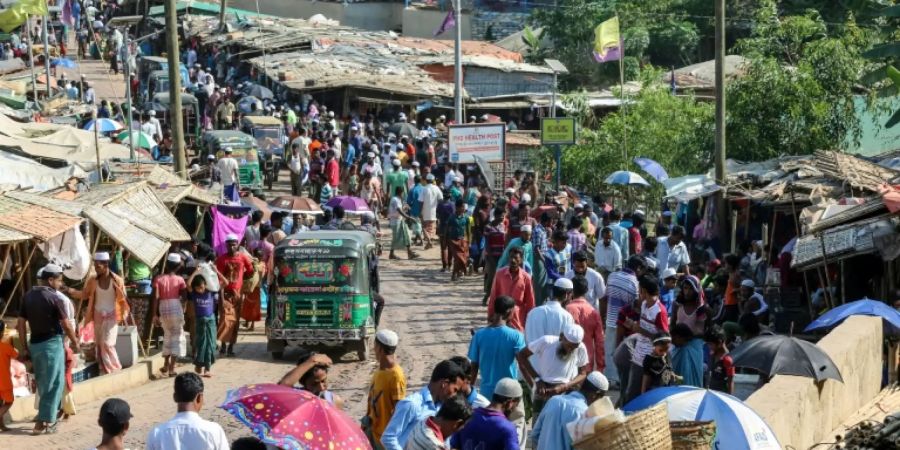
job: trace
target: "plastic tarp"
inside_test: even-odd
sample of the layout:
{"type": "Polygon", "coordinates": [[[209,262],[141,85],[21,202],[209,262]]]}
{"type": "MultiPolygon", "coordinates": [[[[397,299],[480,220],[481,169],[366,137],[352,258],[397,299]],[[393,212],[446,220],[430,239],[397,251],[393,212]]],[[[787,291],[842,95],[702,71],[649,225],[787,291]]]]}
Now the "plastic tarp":
{"type": "Polygon", "coordinates": [[[66,232],[44,243],[39,247],[47,260],[63,268],[63,274],[68,278],[74,280],[81,280],[86,276],[90,268],[91,262],[91,256],[83,236],[78,227],[74,227],[66,232]]]}
{"type": "MultiPolygon", "coordinates": [[[[25,154],[32,157],[59,160],[77,164],[87,170],[95,170],[97,156],[93,145],[77,147],[41,142],[26,138],[7,136],[0,136],[0,147],[16,148],[25,154]]],[[[100,144],[100,160],[106,160],[114,158],[128,159],[130,155],[129,151],[126,147],[116,144],[100,144]]]]}
{"type": "Polygon", "coordinates": [[[666,198],[674,198],[680,202],[689,201],[697,198],[704,197],[721,190],[721,186],[717,185],[713,179],[707,175],[689,175],[675,178],[670,178],[662,182],[666,189],[666,198]]]}
{"type": "Polygon", "coordinates": [[[87,173],[77,166],[69,166],[54,169],[41,164],[31,159],[4,151],[0,151],[0,184],[16,185],[22,188],[28,188],[35,191],[45,191],[57,188],[64,185],[66,181],[72,177],[86,177],[87,173]]]}

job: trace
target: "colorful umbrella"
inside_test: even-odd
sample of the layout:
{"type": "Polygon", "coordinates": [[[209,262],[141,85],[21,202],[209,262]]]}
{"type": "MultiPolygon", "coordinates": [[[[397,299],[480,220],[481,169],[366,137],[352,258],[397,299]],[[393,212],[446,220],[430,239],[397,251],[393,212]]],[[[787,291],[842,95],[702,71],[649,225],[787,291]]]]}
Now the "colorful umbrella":
{"type": "Polygon", "coordinates": [[[286,212],[293,214],[297,213],[304,214],[319,215],[324,213],[318,203],[307,197],[289,196],[279,196],[268,203],[272,208],[274,210],[286,212]]]}
{"type": "Polygon", "coordinates": [[[112,132],[126,128],[118,122],[111,119],[103,118],[99,118],[101,119],[92,120],[87,123],[84,129],[87,130],[94,131],[95,124],[98,124],[100,133],[112,132]]]}
{"type": "Polygon", "coordinates": [[[367,438],[356,421],[345,413],[307,391],[274,384],[258,384],[244,386],[228,392],[225,401],[220,407],[248,426],[265,443],[289,450],[370,450],[371,448],[367,438]]]}
{"type": "Polygon", "coordinates": [[[849,302],[828,311],[807,326],[804,330],[806,332],[821,329],[828,329],[837,325],[843,321],[848,317],[854,315],[862,315],[880,317],[883,319],[884,329],[884,333],[895,335],[900,334],[900,312],[881,301],[865,298],[863,299],[849,302]]]}
{"type": "Polygon", "coordinates": [[[371,212],[365,200],[357,197],[347,196],[338,196],[333,198],[326,203],[325,208],[330,209],[340,206],[344,209],[345,212],[352,213],[362,213],[371,212]]]}
{"type": "Polygon", "coordinates": [[[673,386],[653,389],[634,399],[622,408],[628,414],[651,407],[662,401],[666,402],[670,421],[715,421],[717,432],[713,448],[735,450],[775,450],[781,448],[773,431],[757,413],[738,399],[730,395],[715,391],[688,386],[673,386]]]}
{"type": "Polygon", "coordinates": [[[639,167],[658,181],[662,182],[668,179],[669,177],[665,169],[657,162],[651,159],[635,157],[633,160],[639,167]]]}
{"type": "MultiPolygon", "coordinates": [[[[136,132],[134,136],[134,142],[136,147],[150,149],[154,148],[158,145],[156,141],[149,134],[142,132],[136,132]]],[[[128,131],[124,131],[117,136],[119,141],[125,144],[129,144],[130,140],[128,131]]]]}
{"type": "Polygon", "coordinates": [[[51,58],[51,66],[65,68],[73,68],[77,67],[77,63],[70,59],[62,57],[64,58],[51,58]]]}
{"type": "Polygon", "coordinates": [[[636,185],[651,186],[643,177],[636,173],[628,171],[616,171],[609,175],[605,180],[605,184],[622,185],[636,185]]]}

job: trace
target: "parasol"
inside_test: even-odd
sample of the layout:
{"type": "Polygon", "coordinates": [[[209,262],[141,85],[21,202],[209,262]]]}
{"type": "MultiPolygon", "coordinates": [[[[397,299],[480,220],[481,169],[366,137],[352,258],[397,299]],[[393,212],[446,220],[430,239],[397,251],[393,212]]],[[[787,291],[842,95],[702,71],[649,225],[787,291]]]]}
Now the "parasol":
{"type": "Polygon", "coordinates": [[[368,440],[358,423],[345,413],[307,391],[274,384],[257,384],[244,386],[228,392],[225,401],[220,407],[248,426],[263,442],[288,450],[312,450],[349,449],[372,450],[368,440]]]}
{"type": "Polygon", "coordinates": [[[418,136],[418,132],[417,128],[413,125],[407,122],[398,122],[388,127],[387,132],[395,135],[399,141],[400,138],[405,135],[411,139],[413,139],[418,136]]]}
{"type": "Polygon", "coordinates": [[[272,91],[266,87],[258,84],[252,84],[249,88],[245,87],[243,91],[246,95],[255,97],[262,100],[270,99],[274,99],[274,95],[272,91]]]}
{"type": "Polygon", "coordinates": [[[791,375],[812,378],[818,382],[829,378],[843,382],[840,372],[829,356],[819,347],[814,344],[790,336],[778,335],[772,336],[759,336],[744,342],[731,353],[735,366],[755,369],[763,375],[769,377],[778,374],[791,375]]]}
{"type": "Polygon", "coordinates": [[[304,214],[317,215],[324,214],[319,204],[307,197],[291,196],[279,196],[268,203],[273,210],[287,212],[293,214],[299,213],[304,214]]]}
{"type": "Polygon", "coordinates": [[[251,112],[251,104],[257,104],[257,111],[262,111],[263,108],[262,101],[256,97],[252,96],[245,96],[238,101],[236,106],[239,111],[246,114],[251,112]]]}
{"type": "Polygon", "coordinates": [[[358,197],[346,196],[339,196],[333,198],[326,203],[325,208],[330,209],[340,206],[348,213],[354,213],[358,214],[371,212],[370,211],[369,207],[365,200],[358,197]]]}
{"type": "Polygon", "coordinates": [[[636,173],[628,171],[616,171],[609,175],[605,180],[605,184],[620,185],[636,185],[651,186],[643,177],[636,173]]]}
{"type": "Polygon", "coordinates": [[[655,179],[660,182],[666,181],[669,177],[666,170],[657,162],[651,159],[635,157],[633,161],[643,170],[655,179]]]}
{"type": "Polygon", "coordinates": [[[120,130],[126,128],[118,122],[111,119],[105,118],[99,118],[101,119],[90,120],[86,125],[84,129],[90,131],[94,131],[95,123],[99,128],[99,132],[104,133],[120,130]]]}
{"type": "MultiPolygon", "coordinates": [[[[134,137],[135,141],[135,146],[141,148],[152,149],[158,145],[156,141],[149,134],[142,132],[136,132],[134,137]]],[[[120,142],[127,144],[130,142],[129,135],[129,131],[124,131],[118,135],[117,138],[120,142]]]]}
{"type": "Polygon", "coordinates": [[[822,329],[830,329],[842,322],[851,315],[860,315],[873,316],[882,318],[884,326],[884,334],[896,335],[900,334],[900,312],[881,301],[866,298],[850,302],[834,308],[828,311],[807,326],[804,330],[805,332],[822,329]]]}

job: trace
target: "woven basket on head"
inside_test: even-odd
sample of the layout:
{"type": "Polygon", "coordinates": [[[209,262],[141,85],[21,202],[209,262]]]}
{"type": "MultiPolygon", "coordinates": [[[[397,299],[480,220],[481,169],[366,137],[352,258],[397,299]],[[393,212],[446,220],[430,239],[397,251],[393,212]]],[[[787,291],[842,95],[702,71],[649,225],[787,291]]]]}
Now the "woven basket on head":
{"type": "Polygon", "coordinates": [[[716,426],[714,421],[672,421],[670,425],[673,446],[673,450],[711,450],[716,436],[716,426]]]}
{"type": "Polygon", "coordinates": [[[598,432],[574,444],[575,450],[672,450],[672,444],[666,404],[663,402],[653,407],[628,417],[624,423],[620,423],[598,432]]]}

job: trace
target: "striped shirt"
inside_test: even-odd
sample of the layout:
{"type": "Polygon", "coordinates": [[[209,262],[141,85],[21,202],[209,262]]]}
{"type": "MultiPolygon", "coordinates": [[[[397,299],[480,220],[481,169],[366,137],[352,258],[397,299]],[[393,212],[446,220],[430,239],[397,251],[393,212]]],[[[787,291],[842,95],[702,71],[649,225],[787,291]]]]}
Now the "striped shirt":
{"type": "Polygon", "coordinates": [[[571,250],[573,254],[578,252],[584,250],[586,246],[586,239],[585,235],[581,233],[576,229],[572,229],[567,232],[568,242],[571,246],[571,250]]]}
{"type": "Polygon", "coordinates": [[[416,424],[410,433],[404,450],[442,450],[446,449],[443,437],[440,430],[435,423],[433,418],[429,417],[416,424]]]}
{"type": "Polygon", "coordinates": [[[638,296],[638,281],[636,276],[632,270],[626,268],[609,274],[606,289],[607,303],[606,326],[615,328],[616,326],[619,310],[626,305],[631,304],[638,296]]]}
{"type": "MultiPolygon", "coordinates": [[[[654,304],[648,307],[643,301],[641,305],[640,328],[651,335],[655,335],[661,332],[669,332],[669,319],[665,308],[661,301],[657,299],[654,304]]],[[[642,334],[639,334],[637,340],[632,356],[632,362],[642,367],[644,358],[652,352],[653,345],[651,339],[642,334]]]]}

